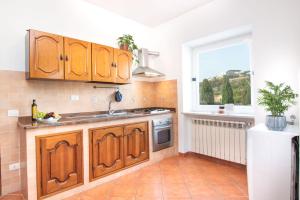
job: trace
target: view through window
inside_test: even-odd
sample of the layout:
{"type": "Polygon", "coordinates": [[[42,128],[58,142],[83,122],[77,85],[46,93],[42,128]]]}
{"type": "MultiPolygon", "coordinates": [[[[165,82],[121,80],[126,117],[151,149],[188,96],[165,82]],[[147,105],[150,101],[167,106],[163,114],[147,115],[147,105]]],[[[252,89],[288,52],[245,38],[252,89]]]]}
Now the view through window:
{"type": "Polygon", "coordinates": [[[241,43],[234,45],[225,47],[209,51],[199,53],[197,59],[198,59],[199,91],[199,100],[200,105],[216,105],[225,104],[246,105],[251,105],[251,90],[250,55],[249,43],[241,43]]]}

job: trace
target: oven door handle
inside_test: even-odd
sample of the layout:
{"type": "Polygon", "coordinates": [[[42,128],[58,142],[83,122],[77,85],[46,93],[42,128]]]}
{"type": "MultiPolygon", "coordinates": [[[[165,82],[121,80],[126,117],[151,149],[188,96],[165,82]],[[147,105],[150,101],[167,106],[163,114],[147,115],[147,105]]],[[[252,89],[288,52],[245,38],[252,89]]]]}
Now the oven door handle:
{"type": "Polygon", "coordinates": [[[155,132],[156,131],[161,130],[168,129],[172,128],[172,125],[166,125],[164,126],[158,126],[154,127],[155,132]]]}

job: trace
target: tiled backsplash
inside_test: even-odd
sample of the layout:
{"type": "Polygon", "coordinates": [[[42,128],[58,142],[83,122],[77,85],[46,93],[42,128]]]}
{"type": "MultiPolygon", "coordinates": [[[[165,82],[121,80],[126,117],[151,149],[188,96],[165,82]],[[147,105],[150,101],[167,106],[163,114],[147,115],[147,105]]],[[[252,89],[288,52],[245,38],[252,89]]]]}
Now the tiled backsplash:
{"type": "MultiPolygon", "coordinates": [[[[89,83],[54,81],[26,80],[24,72],[8,71],[0,71],[0,134],[1,156],[2,188],[2,194],[20,190],[20,181],[19,171],[9,171],[9,165],[13,163],[19,162],[19,134],[17,124],[17,117],[8,117],[7,112],[11,109],[19,110],[20,115],[31,115],[31,104],[33,99],[37,99],[38,109],[41,111],[48,112],[53,111],[59,113],[68,113],[92,111],[102,111],[108,109],[108,103],[115,89],[109,88],[94,89],[93,86],[97,84],[89,83]],[[79,95],[79,101],[71,101],[71,95],[79,95]]],[[[124,99],[121,103],[112,103],[112,109],[126,109],[144,107],[153,107],[157,106],[166,107],[177,107],[177,80],[170,80],[172,81],[152,82],[135,81],[131,84],[120,86],[120,90],[124,99]]]]}

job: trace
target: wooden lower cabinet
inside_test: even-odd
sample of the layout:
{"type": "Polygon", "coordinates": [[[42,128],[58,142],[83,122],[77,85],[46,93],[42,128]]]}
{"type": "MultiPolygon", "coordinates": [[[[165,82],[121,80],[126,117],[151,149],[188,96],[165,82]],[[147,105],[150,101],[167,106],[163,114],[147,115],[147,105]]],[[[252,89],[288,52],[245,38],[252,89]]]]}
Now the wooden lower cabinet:
{"type": "Polygon", "coordinates": [[[107,127],[92,129],[89,134],[90,140],[89,154],[90,156],[90,181],[111,174],[124,168],[136,164],[145,160],[149,159],[149,143],[148,126],[148,122],[142,122],[140,123],[130,124],[107,127]]]}
{"type": "Polygon", "coordinates": [[[90,132],[90,169],[92,173],[90,175],[90,179],[103,176],[112,172],[120,169],[124,167],[123,158],[123,127],[110,127],[106,128],[102,128],[94,130],[90,132]]]}
{"type": "Polygon", "coordinates": [[[83,183],[83,167],[82,144],[82,131],[75,131],[73,132],[63,133],[54,135],[40,136],[36,137],[37,157],[37,176],[38,198],[45,196],[49,196],[58,192],[63,191],[75,186],[83,183]]]}
{"type": "Polygon", "coordinates": [[[145,160],[149,158],[149,143],[148,128],[148,124],[146,123],[140,123],[136,124],[132,124],[125,126],[124,131],[124,162],[125,166],[129,166],[140,162],[145,160]]]}

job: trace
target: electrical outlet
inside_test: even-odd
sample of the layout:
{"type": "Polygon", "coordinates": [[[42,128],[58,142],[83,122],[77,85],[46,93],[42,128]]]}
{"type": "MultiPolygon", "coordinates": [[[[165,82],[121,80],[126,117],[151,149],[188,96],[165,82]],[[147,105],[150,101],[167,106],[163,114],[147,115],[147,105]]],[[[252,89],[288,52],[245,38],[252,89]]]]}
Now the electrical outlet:
{"type": "Polygon", "coordinates": [[[20,169],[20,163],[12,163],[14,164],[10,164],[9,167],[9,171],[12,171],[20,169]]]}
{"type": "Polygon", "coordinates": [[[91,100],[93,104],[95,104],[99,101],[98,100],[97,96],[92,96],[91,100]]]}
{"type": "Polygon", "coordinates": [[[70,98],[71,101],[79,101],[79,95],[71,95],[70,98]]]}
{"type": "Polygon", "coordinates": [[[19,110],[8,110],[7,115],[9,117],[18,117],[19,115],[19,110]]]}

